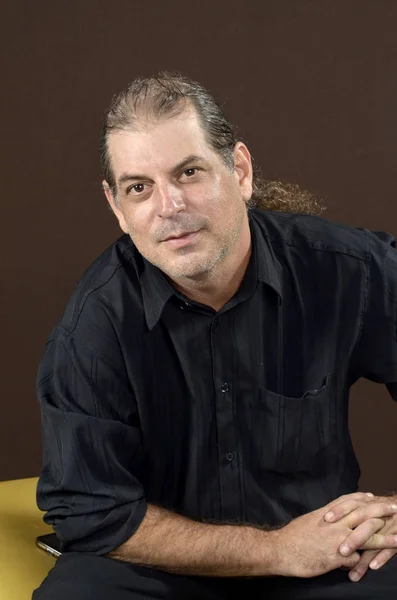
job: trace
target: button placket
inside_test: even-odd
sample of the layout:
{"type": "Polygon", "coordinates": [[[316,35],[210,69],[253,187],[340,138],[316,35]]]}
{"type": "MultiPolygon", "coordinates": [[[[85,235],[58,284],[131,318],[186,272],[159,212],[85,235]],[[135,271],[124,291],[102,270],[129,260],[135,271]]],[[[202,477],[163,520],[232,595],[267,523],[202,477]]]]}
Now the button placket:
{"type": "Polygon", "coordinates": [[[235,419],[232,378],[234,361],[233,339],[232,335],[233,331],[231,317],[227,314],[213,317],[211,328],[211,341],[213,360],[213,371],[215,394],[215,403],[218,437],[218,453],[221,494],[221,510],[223,518],[230,518],[235,514],[236,508],[241,501],[240,474],[240,468],[238,452],[237,427],[235,419]]]}

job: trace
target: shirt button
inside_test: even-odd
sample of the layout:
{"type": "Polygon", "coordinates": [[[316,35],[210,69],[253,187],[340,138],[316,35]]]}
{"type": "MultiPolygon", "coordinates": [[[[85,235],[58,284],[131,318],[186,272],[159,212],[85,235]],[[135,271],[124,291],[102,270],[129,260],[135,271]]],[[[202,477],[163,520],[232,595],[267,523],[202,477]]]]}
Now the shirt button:
{"type": "Polygon", "coordinates": [[[233,461],[234,457],[234,453],[230,453],[230,452],[225,455],[226,460],[230,462],[233,461]]]}
{"type": "Polygon", "coordinates": [[[213,331],[216,331],[217,327],[218,329],[219,323],[219,318],[217,317],[215,317],[213,321],[213,331]]]}
{"type": "Polygon", "coordinates": [[[227,383],[223,383],[221,387],[221,391],[224,393],[229,391],[229,385],[227,383]]]}

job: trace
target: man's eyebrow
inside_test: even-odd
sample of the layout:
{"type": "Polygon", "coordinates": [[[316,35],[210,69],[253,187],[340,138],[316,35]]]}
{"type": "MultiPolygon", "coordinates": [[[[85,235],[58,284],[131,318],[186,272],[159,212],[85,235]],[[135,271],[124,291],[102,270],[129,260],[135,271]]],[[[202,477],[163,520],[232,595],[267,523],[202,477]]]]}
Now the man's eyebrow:
{"type": "Polygon", "coordinates": [[[204,162],[205,160],[204,158],[198,155],[190,155],[184,159],[174,167],[171,171],[173,173],[177,173],[175,172],[181,171],[191,163],[204,162]]]}
{"type": "Polygon", "coordinates": [[[119,185],[120,185],[131,180],[146,180],[150,179],[149,177],[145,175],[133,174],[123,173],[118,179],[117,181],[119,185]]]}
{"type": "MultiPolygon", "coordinates": [[[[174,174],[178,172],[183,170],[184,168],[190,164],[199,162],[203,162],[205,159],[198,155],[189,155],[171,169],[170,173],[174,174]]],[[[128,181],[135,180],[151,180],[147,175],[140,174],[136,174],[124,173],[117,180],[118,184],[120,185],[128,181]]]]}

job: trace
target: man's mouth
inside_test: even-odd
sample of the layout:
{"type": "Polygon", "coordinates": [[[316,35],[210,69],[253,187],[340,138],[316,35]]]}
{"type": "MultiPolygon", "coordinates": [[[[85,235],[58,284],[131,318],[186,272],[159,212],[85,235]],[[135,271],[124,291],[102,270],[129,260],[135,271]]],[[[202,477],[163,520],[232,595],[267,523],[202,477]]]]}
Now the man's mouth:
{"type": "Polygon", "coordinates": [[[164,241],[167,241],[173,239],[179,239],[183,237],[185,237],[192,234],[192,233],[196,233],[194,232],[183,232],[179,234],[173,234],[167,237],[164,241]]]}
{"type": "Polygon", "coordinates": [[[178,248],[190,244],[198,234],[199,230],[198,231],[188,232],[182,232],[178,234],[173,234],[166,238],[163,242],[172,247],[178,248]]]}

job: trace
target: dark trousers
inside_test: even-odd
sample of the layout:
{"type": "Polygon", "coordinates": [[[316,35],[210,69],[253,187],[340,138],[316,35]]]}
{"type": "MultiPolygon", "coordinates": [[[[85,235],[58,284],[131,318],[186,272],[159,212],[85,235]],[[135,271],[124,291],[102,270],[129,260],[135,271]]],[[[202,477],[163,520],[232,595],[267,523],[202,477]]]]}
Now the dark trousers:
{"type": "Polygon", "coordinates": [[[33,592],[32,600],[126,600],[159,599],[195,600],[199,599],[221,600],[242,598],[268,600],[392,600],[397,600],[397,555],[379,570],[368,572],[360,582],[354,583],[347,578],[347,571],[337,570],[312,579],[283,578],[276,577],[262,578],[221,578],[197,577],[176,575],[144,567],[137,566],[101,556],[78,553],[65,553],[59,559],[39,588],[33,592]]]}

